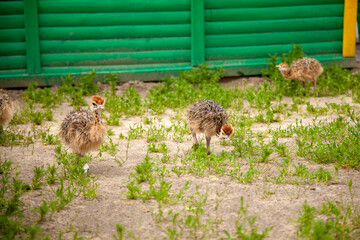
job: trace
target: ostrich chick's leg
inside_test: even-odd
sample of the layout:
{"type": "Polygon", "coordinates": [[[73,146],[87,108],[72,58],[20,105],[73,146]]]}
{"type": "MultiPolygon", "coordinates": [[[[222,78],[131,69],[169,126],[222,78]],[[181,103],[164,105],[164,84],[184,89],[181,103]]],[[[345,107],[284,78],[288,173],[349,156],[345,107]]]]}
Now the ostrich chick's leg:
{"type": "Polygon", "coordinates": [[[210,145],[211,137],[207,136],[205,137],[206,139],[207,153],[209,156],[211,154],[210,149],[210,145]]]}
{"type": "Polygon", "coordinates": [[[318,94],[316,90],[316,78],[313,82],[314,91],[316,98],[318,95],[318,94]]]}
{"type": "Polygon", "coordinates": [[[194,146],[198,145],[198,142],[195,131],[191,128],[190,129],[193,139],[193,144],[194,146]]]}

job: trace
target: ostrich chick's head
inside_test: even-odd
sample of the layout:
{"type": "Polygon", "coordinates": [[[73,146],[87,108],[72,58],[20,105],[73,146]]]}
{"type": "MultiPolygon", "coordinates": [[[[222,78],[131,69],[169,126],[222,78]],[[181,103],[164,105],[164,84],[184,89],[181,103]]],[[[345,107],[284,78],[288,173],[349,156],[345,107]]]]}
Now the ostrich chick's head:
{"type": "Polygon", "coordinates": [[[104,109],[104,102],[105,102],[103,98],[99,96],[93,96],[90,102],[90,106],[92,111],[100,111],[100,110],[104,109]]]}
{"type": "Polygon", "coordinates": [[[289,69],[289,65],[285,62],[281,63],[275,66],[279,69],[279,71],[283,72],[281,71],[287,71],[289,69]]]}
{"type": "Polygon", "coordinates": [[[219,137],[227,140],[230,140],[230,137],[233,132],[233,128],[230,125],[226,124],[222,126],[221,131],[219,137]]]}

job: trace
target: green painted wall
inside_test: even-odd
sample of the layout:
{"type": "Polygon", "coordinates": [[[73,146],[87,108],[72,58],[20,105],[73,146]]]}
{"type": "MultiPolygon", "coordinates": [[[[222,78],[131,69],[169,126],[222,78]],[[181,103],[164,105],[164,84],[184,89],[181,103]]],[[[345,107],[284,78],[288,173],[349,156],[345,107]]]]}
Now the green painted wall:
{"type": "Polygon", "coordinates": [[[129,0],[125,1],[111,0],[25,0],[23,1],[0,1],[0,87],[19,86],[26,86],[30,81],[37,80],[40,85],[48,85],[61,83],[60,76],[68,73],[79,74],[94,70],[100,73],[118,72],[123,80],[137,79],[144,80],[154,80],[204,63],[214,67],[225,67],[226,75],[259,74],[264,67],[269,54],[282,54],[292,49],[292,43],[301,45],[306,54],[316,57],[325,64],[336,62],[348,65],[353,62],[342,57],[342,33],[344,1],[336,0],[271,0],[228,0],[224,1],[212,0],[179,0],[175,1],[161,0],[146,1],[142,0],[129,0]]]}

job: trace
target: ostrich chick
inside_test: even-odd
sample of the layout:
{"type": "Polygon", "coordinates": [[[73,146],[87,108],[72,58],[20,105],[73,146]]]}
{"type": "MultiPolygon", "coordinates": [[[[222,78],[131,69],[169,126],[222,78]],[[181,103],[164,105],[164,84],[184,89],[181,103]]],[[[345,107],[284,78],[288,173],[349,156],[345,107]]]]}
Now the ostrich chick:
{"type": "Polygon", "coordinates": [[[79,157],[83,157],[86,152],[97,149],[103,141],[106,134],[106,126],[102,123],[99,112],[104,108],[104,99],[99,96],[93,96],[91,100],[91,111],[82,110],[74,111],[68,114],[62,123],[60,131],[60,136],[65,143],[75,152],[77,153],[79,157]]]}
{"type": "Polygon", "coordinates": [[[3,128],[3,124],[8,122],[11,121],[12,118],[14,114],[14,104],[13,102],[7,93],[6,90],[2,89],[0,89],[0,132],[2,132],[3,128]]]}
{"type": "Polygon", "coordinates": [[[303,82],[303,85],[305,89],[305,86],[306,82],[312,82],[314,87],[315,94],[317,97],[316,86],[316,82],[318,77],[323,71],[323,69],[319,61],[313,58],[305,58],[307,57],[298,59],[291,63],[290,68],[287,63],[283,62],[276,66],[279,70],[284,78],[289,80],[294,79],[303,82]]]}
{"type": "Polygon", "coordinates": [[[228,124],[228,116],[223,107],[218,103],[212,100],[203,100],[196,102],[189,107],[187,111],[187,118],[191,133],[194,141],[194,145],[198,145],[198,141],[195,133],[203,133],[205,134],[207,150],[207,155],[211,154],[210,149],[210,141],[212,136],[216,135],[220,137],[225,139],[230,140],[230,136],[233,132],[233,128],[228,124]]]}

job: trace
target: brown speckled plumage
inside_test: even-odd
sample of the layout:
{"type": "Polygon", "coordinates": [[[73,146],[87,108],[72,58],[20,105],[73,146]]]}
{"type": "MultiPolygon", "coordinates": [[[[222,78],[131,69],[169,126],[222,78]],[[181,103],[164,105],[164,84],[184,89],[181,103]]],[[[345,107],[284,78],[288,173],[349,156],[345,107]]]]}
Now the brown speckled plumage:
{"type": "Polygon", "coordinates": [[[294,79],[303,82],[305,88],[305,82],[309,82],[313,83],[315,93],[316,87],[316,83],[317,79],[321,74],[323,71],[323,69],[319,61],[313,58],[309,58],[305,57],[306,58],[302,58],[298,59],[291,63],[290,68],[287,63],[280,63],[280,64],[276,66],[282,74],[284,78],[288,79],[289,80],[294,79]]]}
{"type": "Polygon", "coordinates": [[[99,96],[94,96],[91,101],[91,105],[92,111],[80,110],[72,112],[66,116],[62,123],[60,131],[60,136],[65,143],[74,151],[80,156],[84,155],[87,152],[98,148],[101,144],[106,134],[106,127],[102,122],[98,111],[103,108],[104,100],[99,96]]]}
{"type": "Polygon", "coordinates": [[[4,123],[10,122],[14,114],[14,104],[12,100],[4,89],[0,89],[0,123],[1,127],[4,123]]]}
{"type": "Polygon", "coordinates": [[[232,128],[228,123],[228,116],[223,107],[218,103],[212,100],[203,100],[196,102],[189,107],[187,111],[187,118],[190,130],[192,134],[195,146],[199,143],[196,137],[196,133],[204,133],[207,141],[208,154],[210,154],[210,141],[212,136],[217,135],[221,137],[229,139],[230,135],[234,132],[232,128]]]}

